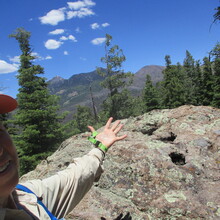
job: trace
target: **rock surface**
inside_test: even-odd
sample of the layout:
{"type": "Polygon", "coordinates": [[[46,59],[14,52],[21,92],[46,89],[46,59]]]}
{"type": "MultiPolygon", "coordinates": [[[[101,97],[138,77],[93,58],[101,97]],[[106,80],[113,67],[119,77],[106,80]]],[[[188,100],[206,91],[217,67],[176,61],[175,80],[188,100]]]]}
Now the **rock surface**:
{"type": "MultiPolygon", "coordinates": [[[[128,138],[115,144],[109,151],[106,157],[104,165],[105,171],[100,180],[89,192],[81,202],[65,219],[91,220],[134,219],[132,220],[176,219],[212,219],[216,220],[220,218],[220,110],[210,107],[182,106],[178,108],[170,110],[155,110],[138,117],[126,119],[122,121],[125,125],[122,133],[128,133],[128,138]],[[120,219],[120,214],[128,216],[120,219]],[[130,217],[125,213],[130,213],[130,217]]],[[[64,168],[72,161],[72,157],[82,156],[92,148],[91,144],[87,140],[88,133],[78,135],[74,136],[65,141],[56,152],[45,161],[44,161],[33,171],[22,177],[22,181],[35,178],[42,178],[50,175],[59,170],[64,168]]]]}

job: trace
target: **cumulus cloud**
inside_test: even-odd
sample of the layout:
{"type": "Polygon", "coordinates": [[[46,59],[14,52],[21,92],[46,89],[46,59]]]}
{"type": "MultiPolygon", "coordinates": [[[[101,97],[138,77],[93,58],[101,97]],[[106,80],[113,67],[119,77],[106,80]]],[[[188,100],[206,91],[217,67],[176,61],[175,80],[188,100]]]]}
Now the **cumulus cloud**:
{"type": "Polygon", "coordinates": [[[67,14],[67,19],[71,19],[76,17],[81,18],[88,16],[94,15],[95,13],[91,10],[93,9],[85,8],[80,8],[80,10],[76,11],[68,11],[67,14]]]}
{"type": "Polygon", "coordinates": [[[93,30],[94,28],[94,30],[99,28],[101,26],[97,23],[94,23],[90,25],[93,30]]]}
{"type": "Polygon", "coordinates": [[[70,2],[67,3],[70,9],[74,10],[78,10],[82,8],[95,6],[97,4],[91,0],[82,0],[84,1],[70,2]]]}
{"type": "Polygon", "coordinates": [[[52,10],[49,12],[44,16],[39,18],[42,24],[45,24],[56,25],[60,22],[65,20],[65,8],[61,8],[57,10],[52,10]]]}
{"type": "Polygon", "coordinates": [[[96,38],[94,39],[90,42],[94,45],[99,45],[105,42],[106,38],[96,38]]]}
{"type": "Polygon", "coordinates": [[[5,74],[14,72],[18,70],[18,65],[16,64],[10,64],[3,60],[0,60],[0,74],[5,74]]]}
{"type": "Polygon", "coordinates": [[[102,26],[103,27],[108,27],[110,24],[106,22],[107,23],[103,23],[102,26]]]}
{"type": "Polygon", "coordinates": [[[64,41],[68,40],[68,37],[64,36],[63,36],[59,38],[61,39],[60,40],[64,41]]]}
{"type": "Polygon", "coordinates": [[[73,42],[77,42],[76,38],[72,35],[71,35],[67,36],[68,37],[64,36],[60,37],[60,39],[61,41],[72,40],[73,42]]]}
{"type": "Polygon", "coordinates": [[[103,27],[104,28],[109,26],[110,24],[109,23],[105,23],[101,24],[101,25],[97,23],[94,23],[89,26],[93,29],[93,30],[98,29],[101,27],[103,27]]]}
{"type": "Polygon", "coordinates": [[[62,34],[66,31],[63,29],[56,29],[56,30],[49,32],[49,34],[53,35],[57,35],[62,34]]]}
{"type": "Polygon", "coordinates": [[[39,60],[39,61],[52,59],[52,57],[48,55],[46,57],[42,56],[38,53],[36,52],[32,52],[31,55],[32,56],[37,60],[39,60]]]}
{"type": "Polygon", "coordinates": [[[76,38],[72,35],[70,35],[68,36],[69,40],[73,40],[71,41],[77,42],[76,38]]]}
{"type": "Polygon", "coordinates": [[[53,58],[49,55],[45,57],[45,60],[49,60],[53,58]]]}
{"type": "MultiPolygon", "coordinates": [[[[58,9],[54,9],[48,12],[45,16],[39,17],[39,19],[43,25],[44,24],[56,25],[60,22],[65,20],[66,19],[71,19],[76,17],[81,18],[88,16],[94,15],[95,14],[91,8],[92,7],[96,5],[96,3],[91,0],[79,0],[75,2],[67,2],[67,4],[68,6],[58,9]]],[[[53,34],[55,33],[50,33],[53,34]]]]}
{"type": "Polygon", "coordinates": [[[16,56],[12,57],[9,57],[9,60],[14,63],[20,63],[20,56],[16,56]]]}
{"type": "Polygon", "coordinates": [[[48,49],[58,49],[63,43],[63,42],[52,39],[50,39],[45,42],[45,47],[48,49]]]}

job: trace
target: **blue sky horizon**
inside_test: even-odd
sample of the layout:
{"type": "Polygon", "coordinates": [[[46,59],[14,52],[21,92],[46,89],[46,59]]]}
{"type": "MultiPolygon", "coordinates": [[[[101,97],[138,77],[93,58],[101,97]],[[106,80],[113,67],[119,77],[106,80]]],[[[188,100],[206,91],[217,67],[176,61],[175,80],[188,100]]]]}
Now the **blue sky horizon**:
{"type": "Polygon", "coordinates": [[[19,56],[21,53],[18,43],[14,38],[8,38],[17,28],[22,27],[31,33],[30,43],[33,50],[33,54],[38,58],[33,62],[40,65],[44,68],[44,76],[49,80],[58,75],[66,79],[70,78],[74,74],[84,73],[93,71],[97,67],[103,67],[100,58],[104,55],[105,33],[111,34],[113,38],[112,45],[117,44],[123,51],[126,57],[126,61],[123,65],[123,70],[135,73],[144,66],[149,65],[165,65],[164,57],[170,54],[173,65],[178,62],[182,63],[185,57],[186,49],[190,52],[195,60],[202,60],[208,53],[215,46],[219,39],[220,29],[220,24],[216,23],[212,25],[215,10],[219,5],[219,0],[140,0],[136,1],[128,0],[78,0],[74,1],[58,0],[38,0],[37,2],[32,0],[8,0],[1,3],[1,29],[0,39],[2,44],[0,54],[0,93],[7,94],[16,97],[19,87],[16,77],[19,66],[19,56]]]}

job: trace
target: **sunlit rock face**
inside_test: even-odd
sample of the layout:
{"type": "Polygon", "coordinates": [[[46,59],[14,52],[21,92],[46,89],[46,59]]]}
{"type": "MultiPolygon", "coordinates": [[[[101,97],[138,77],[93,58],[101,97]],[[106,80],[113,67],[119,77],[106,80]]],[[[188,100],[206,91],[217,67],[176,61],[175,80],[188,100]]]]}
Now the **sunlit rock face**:
{"type": "MultiPolygon", "coordinates": [[[[100,180],[90,191],[78,206],[68,215],[66,219],[94,220],[99,219],[105,220],[120,219],[144,220],[165,219],[220,219],[220,110],[210,107],[182,106],[178,108],[170,110],[155,110],[138,117],[121,120],[125,125],[121,134],[128,133],[128,138],[115,144],[109,151],[104,162],[105,170],[100,180]]],[[[73,158],[83,155],[93,147],[87,140],[88,133],[78,135],[74,136],[65,141],[55,153],[45,161],[44,161],[33,171],[22,177],[22,181],[29,179],[46,177],[67,166],[71,162],[73,158]]]]}

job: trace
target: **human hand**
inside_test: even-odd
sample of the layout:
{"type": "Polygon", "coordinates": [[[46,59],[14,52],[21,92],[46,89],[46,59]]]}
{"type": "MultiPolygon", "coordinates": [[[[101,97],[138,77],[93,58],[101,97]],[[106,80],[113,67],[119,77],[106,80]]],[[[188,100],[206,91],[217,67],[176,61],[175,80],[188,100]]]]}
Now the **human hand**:
{"type": "MultiPolygon", "coordinates": [[[[128,136],[127,135],[119,136],[117,136],[117,133],[122,129],[123,125],[120,120],[116,121],[111,128],[111,124],[113,119],[111,116],[107,122],[103,131],[96,136],[96,139],[99,141],[108,148],[112,145],[117,141],[124,139],[128,136]]],[[[94,132],[95,130],[92,126],[88,126],[91,132],[94,132]]]]}

